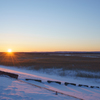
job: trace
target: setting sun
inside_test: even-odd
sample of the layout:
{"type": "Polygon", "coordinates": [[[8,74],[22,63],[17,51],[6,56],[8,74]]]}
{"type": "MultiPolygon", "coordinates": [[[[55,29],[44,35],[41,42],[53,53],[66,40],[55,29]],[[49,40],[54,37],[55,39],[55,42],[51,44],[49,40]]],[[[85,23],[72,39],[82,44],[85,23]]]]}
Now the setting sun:
{"type": "Polygon", "coordinates": [[[8,52],[12,52],[12,50],[10,49],[8,49],[8,52]]]}

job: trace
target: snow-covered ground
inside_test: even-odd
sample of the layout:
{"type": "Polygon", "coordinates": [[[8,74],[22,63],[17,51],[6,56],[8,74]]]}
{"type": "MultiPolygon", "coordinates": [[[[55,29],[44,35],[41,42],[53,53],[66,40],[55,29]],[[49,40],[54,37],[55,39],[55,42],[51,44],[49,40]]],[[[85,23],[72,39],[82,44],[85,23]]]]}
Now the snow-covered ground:
{"type": "Polygon", "coordinates": [[[20,81],[9,78],[4,77],[0,77],[0,82],[1,80],[0,85],[0,100],[67,100],[65,99],[71,100],[75,100],[75,98],[69,96],[58,94],[59,95],[55,95],[55,92],[50,91],[36,87],[37,86],[32,86],[28,84],[21,82],[20,81]]]}
{"type": "Polygon", "coordinates": [[[49,54],[52,55],[65,56],[78,56],[82,57],[95,58],[100,58],[100,54],[78,54],[80,55],[76,54],[72,53],[73,54],[49,54]]]}
{"type": "Polygon", "coordinates": [[[14,67],[8,67],[0,65],[0,70],[12,73],[15,73],[19,75],[18,80],[1,76],[0,77],[0,100],[14,100],[12,99],[19,100],[53,100],[72,100],[82,99],[87,100],[100,100],[100,88],[96,88],[97,87],[91,88],[89,87],[92,86],[98,86],[100,87],[100,79],[93,79],[79,78],[68,76],[70,77],[62,77],[52,74],[54,75],[49,75],[45,73],[42,73],[35,71],[23,69],[19,69],[14,67]],[[31,81],[26,81],[25,79],[27,78],[34,79],[38,79],[42,80],[42,83],[30,80],[31,81]],[[48,83],[47,80],[58,81],[62,82],[60,83],[62,84],[52,83],[48,83]],[[75,83],[76,85],[77,86],[70,85],[70,84],[66,86],[63,84],[66,82],[75,83]],[[82,84],[90,86],[88,87],[83,87],[85,86],[80,87],[77,85],[82,84]],[[56,90],[58,95],[54,95],[57,93],[55,92],[56,90]],[[41,87],[38,87],[39,86],[41,87]]]}

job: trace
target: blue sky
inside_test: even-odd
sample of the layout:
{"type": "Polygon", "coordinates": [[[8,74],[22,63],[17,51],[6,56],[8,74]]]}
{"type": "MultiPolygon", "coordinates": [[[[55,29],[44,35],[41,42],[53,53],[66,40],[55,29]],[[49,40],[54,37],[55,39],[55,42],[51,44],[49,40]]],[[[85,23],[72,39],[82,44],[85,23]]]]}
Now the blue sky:
{"type": "Polygon", "coordinates": [[[0,51],[7,51],[8,48],[10,48],[14,51],[22,52],[23,51],[51,51],[100,51],[100,0],[0,0],[0,51]]]}

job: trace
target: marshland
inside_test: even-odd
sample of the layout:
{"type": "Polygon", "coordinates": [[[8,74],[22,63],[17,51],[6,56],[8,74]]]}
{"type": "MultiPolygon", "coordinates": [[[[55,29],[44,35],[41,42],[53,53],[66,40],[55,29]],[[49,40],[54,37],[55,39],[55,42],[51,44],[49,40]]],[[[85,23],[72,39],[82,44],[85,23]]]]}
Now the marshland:
{"type": "Polygon", "coordinates": [[[31,70],[42,71],[49,74],[57,74],[61,76],[68,76],[72,75],[78,77],[95,78],[100,78],[100,53],[80,53],[72,52],[68,53],[54,52],[35,52],[31,53],[27,52],[22,52],[6,53],[2,52],[1,54],[0,52],[0,65],[11,66],[13,67],[24,68],[31,70]]]}

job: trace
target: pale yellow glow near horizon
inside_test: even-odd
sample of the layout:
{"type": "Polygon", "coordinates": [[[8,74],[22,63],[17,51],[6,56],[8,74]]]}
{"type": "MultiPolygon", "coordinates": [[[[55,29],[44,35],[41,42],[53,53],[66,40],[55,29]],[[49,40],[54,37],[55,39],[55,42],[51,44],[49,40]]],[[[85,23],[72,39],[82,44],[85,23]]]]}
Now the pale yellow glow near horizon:
{"type": "Polygon", "coordinates": [[[10,49],[8,49],[8,52],[12,52],[12,50],[10,49]]]}

